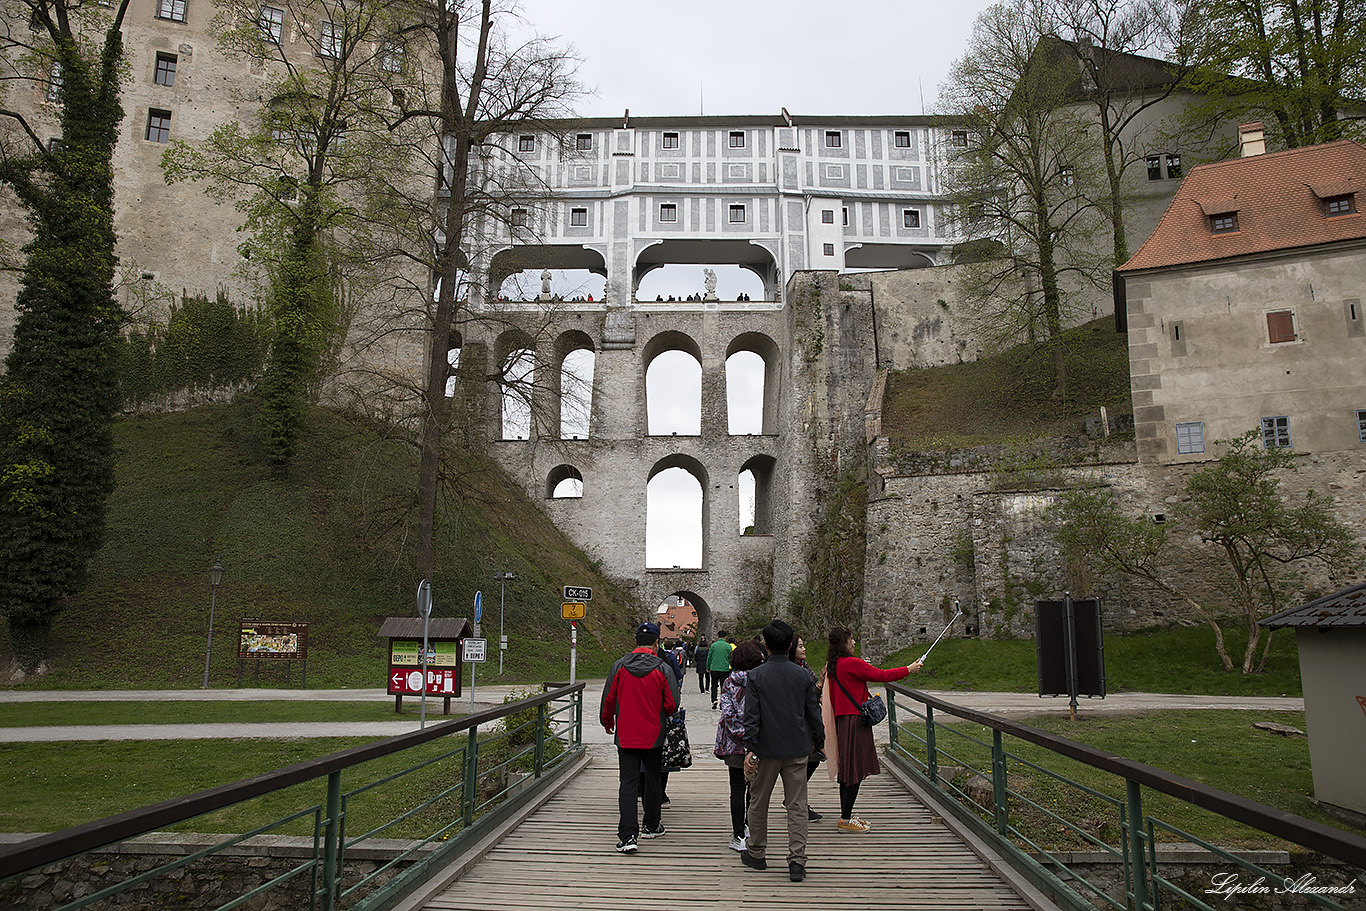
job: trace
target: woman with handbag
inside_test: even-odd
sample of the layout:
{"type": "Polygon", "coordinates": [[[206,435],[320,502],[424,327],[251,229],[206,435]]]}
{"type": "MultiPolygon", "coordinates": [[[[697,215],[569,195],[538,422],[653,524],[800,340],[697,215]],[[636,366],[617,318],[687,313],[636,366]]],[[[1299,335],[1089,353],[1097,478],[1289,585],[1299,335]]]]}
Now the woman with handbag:
{"type": "Polygon", "coordinates": [[[720,710],[714,752],[728,767],[730,803],[733,835],[728,847],[736,851],[745,851],[748,776],[744,767],[745,750],[743,745],[746,684],[748,671],[764,662],[763,651],[755,643],[747,642],[737,647],[731,655],[731,672],[720,688],[718,703],[720,710]]]}
{"type": "Polygon", "coordinates": [[[827,731],[834,730],[835,737],[827,737],[827,760],[829,776],[839,784],[841,811],[837,829],[841,832],[867,832],[872,827],[865,821],[852,814],[861,781],[869,775],[881,773],[871,726],[887,714],[880,697],[869,697],[868,681],[884,683],[900,680],[920,669],[920,662],[899,668],[879,669],[854,656],[855,640],[851,630],[841,625],[830,630],[826,676],[828,685],[823,690],[822,701],[827,731]]]}

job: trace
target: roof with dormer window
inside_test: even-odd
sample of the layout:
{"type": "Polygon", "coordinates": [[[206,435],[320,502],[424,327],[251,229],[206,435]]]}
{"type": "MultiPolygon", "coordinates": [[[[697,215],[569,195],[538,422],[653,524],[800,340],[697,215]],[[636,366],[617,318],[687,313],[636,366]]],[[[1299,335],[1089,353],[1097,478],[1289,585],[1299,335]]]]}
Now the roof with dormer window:
{"type": "Polygon", "coordinates": [[[1235,257],[1366,239],[1366,215],[1360,211],[1366,200],[1366,146],[1347,140],[1201,165],[1190,170],[1152,235],[1119,271],[1128,272],[1215,261],[1235,257]],[[1214,233],[1211,227],[1212,217],[1237,213],[1237,232],[1214,233]],[[1324,203],[1344,197],[1355,197],[1355,212],[1330,215],[1324,203]]]}

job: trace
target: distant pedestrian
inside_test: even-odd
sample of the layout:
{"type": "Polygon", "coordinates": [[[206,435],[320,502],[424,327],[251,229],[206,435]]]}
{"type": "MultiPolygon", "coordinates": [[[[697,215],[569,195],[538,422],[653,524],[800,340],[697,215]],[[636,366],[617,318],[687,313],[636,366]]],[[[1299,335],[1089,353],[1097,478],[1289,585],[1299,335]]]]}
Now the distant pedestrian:
{"type": "Polygon", "coordinates": [[[788,653],[796,634],[782,620],[775,620],[763,628],[764,641],[770,653],[765,662],[748,673],[744,725],[744,744],[746,748],[746,770],[754,769],[748,812],[749,834],[740,860],[754,869],[766,869],[769,803],[776,780],[782,778],[788,837],[787,857],[790,881],[799,882],[806,877],[808,812],[806,768],[809,756],[824,747],[825,734],[820,714],[820,704],[812,674],[790,661],[788,653]]]}
{"type": "Polygon", "coordinates": [[[764,657],[758,647],[750,643],[743,643],[731,653],[732,671],[721,687],[719,701],[720,714],[713,753],[728,766],[732,838],[728,846],[737,852],[745,850],[745,832],[748,789],[743,765],[744,755],[744,718],[747,672],[762,663],[764,657]]]}
{"type": "Polygon", "coordinates": [[[607,732],[615,734],[619,765],[619,815],[617,852],[636,853],[638,837],[652,838],[665,834],[661,819],[662,786],[660,781],[663,743],[668,716],[675,712],[679,703],[677,680],[672,669],[656,652],[655,645],[659,637],[659,626],[646,622],[637,627],[635,637],[637,647],[614,664],[607,678],[600,711],[600,721],[607,732]],[[637,810],[638,793],[644,798],[643,830],[637,810]]]}
{"type": "Polygon", "coordinates": [[[708,644],[705,637],[699,635],[695,645],[693,658],[698,679],[700,693],[706,692],[707,686],[707,660],[708,644]]]}
{"type": "Polygon", "coordinates": [[[829,649],[826,670],[827,681],[823,697],[823,710],[833,721],[834,732],[827,752],[829,776],[839,784],[841,810],[837,831],[849,833],[868,832],[871,827],[868,822],[853,815],[853,808],[862,779],[881,772],[871,727],[863,724],[859,707],[870,698],[867,682],[894,682],[920,670],[920,662],[898,668],[880,669],[854,656],[856,642],[851,629],[837,625],[829,632],[829,649]]]}
{"type": "Polygon", "coordinates": [[[707,667],[710,675],[711,685],[711,700],[713,709],[717,708],[719,688],[731,671],[730,656],[733,646],[727,639],[727,633],[723,630],[713,644],[709,647],[707,655],[707,667]]]}

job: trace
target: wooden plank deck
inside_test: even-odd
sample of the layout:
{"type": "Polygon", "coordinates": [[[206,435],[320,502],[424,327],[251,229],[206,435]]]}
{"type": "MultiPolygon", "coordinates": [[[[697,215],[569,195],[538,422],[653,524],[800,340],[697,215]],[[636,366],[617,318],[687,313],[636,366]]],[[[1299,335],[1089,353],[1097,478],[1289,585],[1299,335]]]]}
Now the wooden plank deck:
{"type": "Polygon", "coordinates": [[[842,834],[835,829],[839,796],[821,768],[812,780],[811,803],[826,819],[809,825],[807,878],[804,883],[789,882],[785,858],[786,838],[779,782],[771,808],[769,870],[749,870],[727,846],[730,835],[726,767],[712,758],[698,759],[692,768],[672,775],[668,786],[672,803],[664,809],[665,836],[641,841],[639,853],[628,857],[615,853],[617,768],[613,757],[601,755],[443,892],[427,900],[424,911],[589,911],[701,909],[769,911],[812,911],[816,909],[973,909],[977,911],[1024,911],[1032,906],[984,863],[936,816],[887,773],[864,781],[856,810],[874,826],[868,834],[842,834]]]}

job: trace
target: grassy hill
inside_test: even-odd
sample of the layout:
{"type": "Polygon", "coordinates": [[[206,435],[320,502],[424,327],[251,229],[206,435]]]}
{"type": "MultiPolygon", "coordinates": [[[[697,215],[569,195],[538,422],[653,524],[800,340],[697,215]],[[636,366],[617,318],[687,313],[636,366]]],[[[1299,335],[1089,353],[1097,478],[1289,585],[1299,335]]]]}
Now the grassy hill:
{"type": "Polygon", "coordinates": [[[1053,397],[1055,381],[1050,351],[1042,344],[1024,344],[979,361],[944,367],[899,371],[889,377],[883,412],[883,428],[893,450],[920,450],[981,445],[1080,432],[1086,417],[1097,416],[1102,405],[1113,415],[1132,412],[1127,337],[1115,331],[1113,317],[1105,317],[1066,331],[1063,342],[1066,353],[1067,396],[1060,400],[1053,397]]]}
{"type": "MultiPolygon", "coordinates": [[[[412,522],[415,516],[416,461],[414,450],[351,417],[318,409],[288,478],[273,473],[255,453],[249,418],[239,406],[210,406],[179,414],[126,417],[116,425],[118,487],[111,500],[105,544],[91,566],[91,582],[56,620],[48,651],[54,672],[27,685],[49,688],[197,687],[202,680],[210,604],[209,569],[220,555],[225,573],[217,595],[211,683],[221,687],[235,683],[238,619],[309,620],[308,687],[384,687],[388,644],[375,635],[385,616],[415,616],[412,522]]],[[[483,633],[490,641],[492,662],[480,668],[479,680],[495,678],[500,595],[492,573],[508,570],[518,577],[507,584],[504,623],[509,639],[505,680],[568,679],[568,624],[559,617],[562,585],[592,585],[595,596],[579,634],[579,673],[601,675],[625,649],[638,610],[632,598],[604,576],[487,459],[471,453],[461,466],[456,503],[439,516],[433,616],[473,618],[474,592],[484,591],[483,633]]],[[[261,685],[285,685],[285,668],[261,663],[261,685]]],[[[0,625],[0,662],[10,660],[7,632],[0,625]]],[[[291,679],[297,687],[301,668],[295,663],[291,679]]]]}

